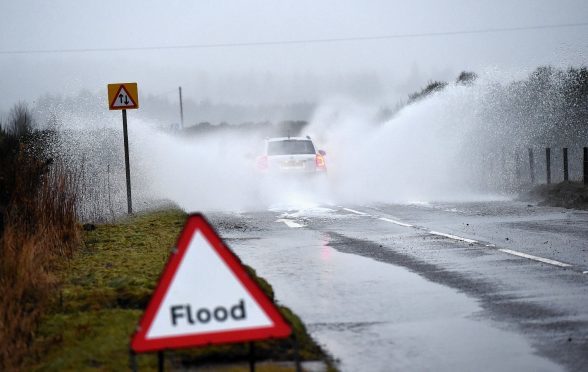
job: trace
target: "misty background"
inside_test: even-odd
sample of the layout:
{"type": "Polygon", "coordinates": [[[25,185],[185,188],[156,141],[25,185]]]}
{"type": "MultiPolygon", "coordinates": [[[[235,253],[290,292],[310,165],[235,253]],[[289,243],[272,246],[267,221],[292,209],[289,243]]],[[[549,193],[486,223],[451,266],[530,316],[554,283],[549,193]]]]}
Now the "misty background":
{"type": "MultiPolygon", "coordinates": [[[[109,1],[91,2],[8,0],[0,2],[0,113],[20,100],[34,104],[44,94],[72,96],[85,91],[106,101],[106,85],[113,82],[138,81],[142,103],[149,96],[178,105],[177,86],[183,86],[186,123],[232,121],[231,110],[224,106],[225,118],[209,108],[217,105],[260,106],[259,111],[242,120],[287,119],[308,119],[311,105],[334,96],[345,96],[364,102],[394,104],[433,80],[452,80],[462,70],[484,73],[490,71],[501,80],[521,78],[540,65],[560,67],[577,66],[585,63],[588,46],[587,27],[577,27],[399,38],[375,40],[203,48],[72,52],[62,52],[70,49],[165,47],[171,46],[328,39],[463,31],[577,23],[588,19],[588,3],[582,0],[554,1],[424,1],[221,1],[109,1]]],[[[158,111],[159,118],[168,122],[179,122],[179,113],[158,111]]]]}
{"type": "MultiPolygon", "coordinates": [[[[530,183],[524,162],[529,147],[540,153],[546,145],[554,147],[554,165],[561,147],[570,146],[571,179],[579,178],[578,150],[588,142],[588,72],[586,68],[588,3],[581,1],[425,1],[400,2],[372,1],[220,2],[142,1],[85,3],[26,1],[0,2],[0,123],[11,117],[11,107],[20,101],[28,104],[37,125],[50,135],[49,153],[82,172],[82,219],[113,219],[125,211],[124,169],[120,112],[108,110],[106,84],[138,81],[140,108],[129,112],[130,153],[134,203],[137,211],[163,200],[170,200],[188,211],[209,209],[242,210],[271,207],[274,201],[292,200],[304,203],[367,203],[510,197],[530,183]],[[290,194],[286,184],[261,189],[254,167],[264,136],[291,133],[288,128],[296,128],[296,133],[311,135],[318,147],[326,150],[330,184],[328,193],[290,194]],[[182,86],[186,131],[172,130],[179,121],[178,86],[182,86]]],[[[539,155],[536,169],[544,169],[539,155]]]]}

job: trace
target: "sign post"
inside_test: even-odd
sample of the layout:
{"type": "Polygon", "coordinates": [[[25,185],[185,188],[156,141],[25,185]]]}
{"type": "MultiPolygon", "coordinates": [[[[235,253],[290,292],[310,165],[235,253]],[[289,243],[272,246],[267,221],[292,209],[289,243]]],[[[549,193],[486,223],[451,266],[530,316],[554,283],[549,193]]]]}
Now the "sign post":
{"type": "Polygon", "coordinates": [[[122,110],[123,131],[124,141],[126,180],[128,214],[132,214],[132,207],[131,186],[130,171],[129,150],[127,124],[127,109],[138,109],[139,107],[137,83],[117,83],[113,84],[108,84],[108,92],[109,110],[122,110]]]}
{"type": "MultiPolygon", "coordinates": [[[[149,352],[159,352],[163,350],[239,342],[250,342],[268,339],[289,337],[292,331],[290,325],[284,320],[277,307],[264,293],[256,282],[249,274],[238,258],[222,241],[218,235],[201,214],[194,214],[189,216],[175,248],[168,261],[131,342],[131,350],[136,353],[149,352]]],[[[250,346],[252,355],[254,346],[250,346]]]]}
{"type": "Polygon", "coordinates": [[[127,198],[128,210],[128,214],[132,214],[132,207],[131,186],[130,171],[129,148],[128,140],[127,121],[127,114],[126,109],[122,109],[123,130],[124,144],[125,158],[126,180],[127,198]]]}

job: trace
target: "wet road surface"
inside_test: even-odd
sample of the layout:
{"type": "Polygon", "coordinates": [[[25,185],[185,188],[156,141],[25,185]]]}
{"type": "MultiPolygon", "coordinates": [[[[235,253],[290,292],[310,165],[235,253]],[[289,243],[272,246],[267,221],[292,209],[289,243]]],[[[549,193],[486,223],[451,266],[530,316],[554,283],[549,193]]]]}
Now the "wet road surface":
{"type": "Polygon", "coordinates": [[[525,203],[501,201],[497,202],[357,206],[327,205],[281,208],[255,212],[206,214],[223,238],[245,263],[252,266],[273,285],[278,300],[291,308],[303,318],[311,333],[339,363],[343,371],[422,370],[476,370],[529,371],[588,370],[588,212],[534,206],[525,203]]]}

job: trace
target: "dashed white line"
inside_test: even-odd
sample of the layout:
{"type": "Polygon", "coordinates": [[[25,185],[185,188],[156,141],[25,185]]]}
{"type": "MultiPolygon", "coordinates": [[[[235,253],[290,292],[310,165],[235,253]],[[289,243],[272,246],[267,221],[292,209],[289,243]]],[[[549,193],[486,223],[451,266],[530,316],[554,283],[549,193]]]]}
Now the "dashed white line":
{"type": "Polygon", "coordinates": [[[279,219],[275,221],[277,222],[281,222],[285,223],[288,227],[293,228],[300,228],[306,226],[293,221],[295,220],[287,219],[279,219]]]}
{"type": "Polygon", "coordinates": [[[588,274],[588,271],[584,271],[581,273],[585,274],[588,274]]]}
{"type": "Polygon", "coordinates": [[[370,216],[366,213],[362,212],[348,208],[342,208],[343,210],[360,215],[365,216],[370,216]]]}
{"type": "Polygon", "coordinates": [[[380,219],[380,220],[392,223],[398,225],[406,227],[413,227],[413,225],[405,223],[395,220],[387,218],[382,218],[384,217],[378,219],[380,219]]]}
{"type": "Polygon", "coordinates": [[[553,265],[561,267],[570,267],[573,265],[568,264],[558,261],[550,259],[540,257],[507,249],[498,249],[499,251],[513,255],[533,260],[553,265]]]}
{"type": "MultiPolygon", "coordinates": [[[[573,265],[554,260],[536,256],[512,250],[497,248],[501,252],[536,261],[565,268],[574,266],[573,265]]],[[[482,244],[487,247],[496,248],[496,245],[492,244],[485,244],[481,243],[476,240],[466,238],[454,235],[431,230],[429,230],[428,233],[435,235],[444,237],[455,240],[466,242],[472,244],[482,244]]],[[[415,227],[415,226],[392,219],[383,217],[379,217],[380,220],[406,227],[415,227]]],[[[339,207],[346,211],[363,216],[371,216],[367,213],[340,206],[339,207]]],[[[291,227],[301,227],[305,226],[290,220],[277,220],[285,223],[291,227]]],[[[582,274],[588,274],[588,271],[583,271],[582,274]]],[[[418,228],[423,230],[422,228],[418,228]]]]}
{"type": "Polygon", "coordinates": [[[478,241],[471,239],[461,237],[454,235],[444,233],[431,230],[431,231],[428,232],[431,234],[441,236],[448,238],[473,244],[476,243],[478,243],[478,241]]]}

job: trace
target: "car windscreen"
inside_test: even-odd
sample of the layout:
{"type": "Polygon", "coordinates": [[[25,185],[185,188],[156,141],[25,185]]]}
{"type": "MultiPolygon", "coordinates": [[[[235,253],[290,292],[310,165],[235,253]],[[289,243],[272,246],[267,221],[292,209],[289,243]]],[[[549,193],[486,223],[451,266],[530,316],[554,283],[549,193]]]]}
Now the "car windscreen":
{"type": "Polygon", "coordinates": [[[315,149],[311,141],[307,140],[285,140],[281,141],[272,141],[268,142],[268,155],[283,155],[306,154],[316,154],[315,149]]]}

